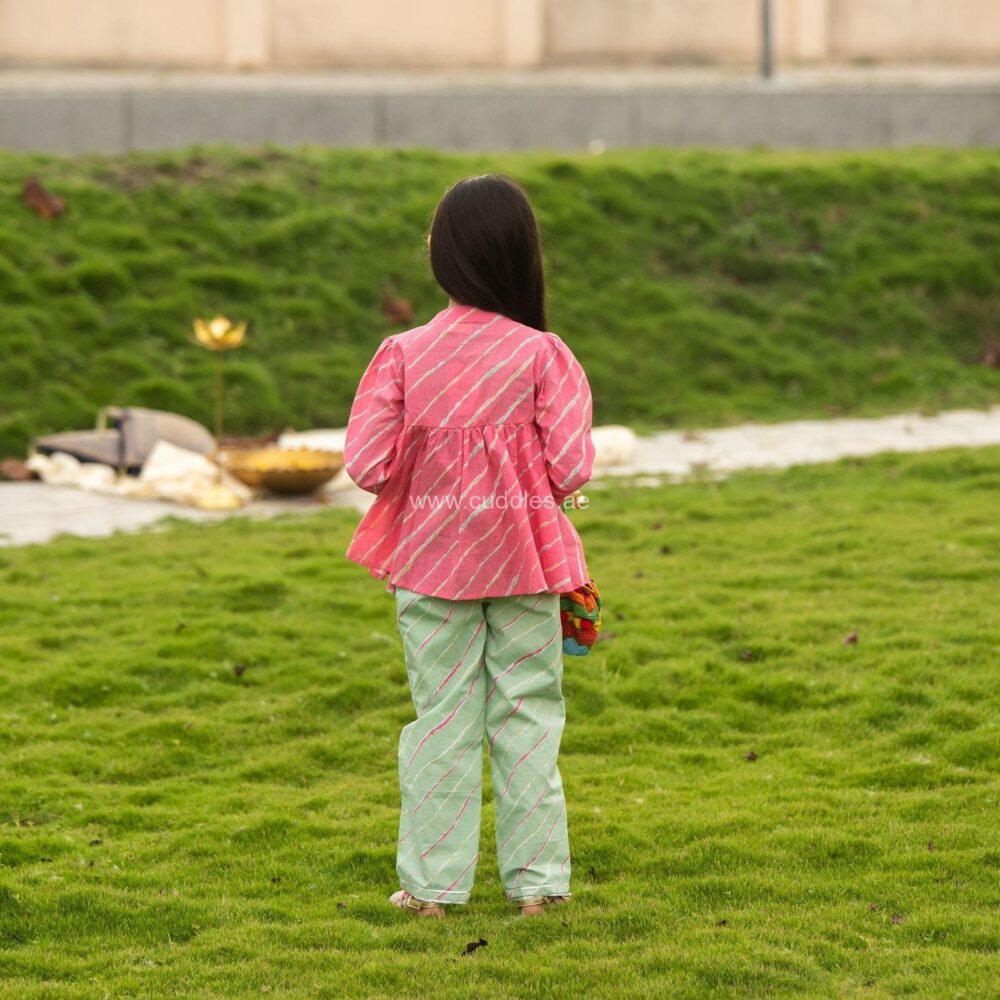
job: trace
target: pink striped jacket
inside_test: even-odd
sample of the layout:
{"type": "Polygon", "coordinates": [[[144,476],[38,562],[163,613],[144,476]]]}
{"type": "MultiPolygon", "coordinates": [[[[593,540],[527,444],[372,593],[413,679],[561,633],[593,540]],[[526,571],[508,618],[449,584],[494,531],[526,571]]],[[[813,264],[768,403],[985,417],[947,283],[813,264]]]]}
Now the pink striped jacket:
{"type": "Polygon", "coordinates": [[[558,504],[590,478],[594,455],[591,437],[591,394],[584,372],[567,346],[554,334],[523,326],[499,314],[465,306],[450,306],[425,325],[384,339],[362,378],[349,418],[344,456],[348,474],[362,488],[378,495],[362,519],[346,554],[388,585],[448,599],[470,599],[529,593],[568,591],[589,579],[579,537],[558,504]]]}

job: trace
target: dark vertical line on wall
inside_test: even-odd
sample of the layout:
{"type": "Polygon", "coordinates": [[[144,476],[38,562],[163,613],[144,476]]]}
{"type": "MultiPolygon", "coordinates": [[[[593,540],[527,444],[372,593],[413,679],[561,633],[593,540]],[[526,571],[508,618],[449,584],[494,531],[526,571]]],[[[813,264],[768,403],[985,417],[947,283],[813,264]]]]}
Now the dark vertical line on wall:
{"type": "Polygon", "coordinates": [[[761,0],[761,37],[760,70],[763,79],[770,80],[774,74],[774,32],[772,0],[761,0]]]}

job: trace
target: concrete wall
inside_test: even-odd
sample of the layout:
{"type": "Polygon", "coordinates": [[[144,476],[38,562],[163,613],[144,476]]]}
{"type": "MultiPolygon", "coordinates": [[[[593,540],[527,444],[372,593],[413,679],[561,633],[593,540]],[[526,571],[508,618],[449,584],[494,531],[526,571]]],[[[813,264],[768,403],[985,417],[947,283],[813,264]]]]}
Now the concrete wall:
{"type": "MultiPolygon", "coordinates": [[[[753,61],[758,46],[760,0],[0,0],[0,62],[14,65],[131,66],[286,69],[305,68],[521,67],[592,63],[647,64],[688,63],[739,64],[753,61]]],[[[855,60],[981,62],[1000,59],[1000,0],[774,0],[778,56],[789,63],[855,60]]]]}
{"type": "Polygon", "coordinates": [[[615,148],[633,146],[751,146],[851,148],[927,145],[1000,147],[1000,82],[990,85],[857,86],[736,84],[708,86],[558,86],[542,84],[453,86],[447,82],[337,85],[321,81],[292,87],[254,77],[208,86],[195,76],[186,85],[82,86],[28,86],[0,88],[0,148],[73,154],[166,148],[206,143],[354,146],[414,146],[466,150],[615,148]]]}

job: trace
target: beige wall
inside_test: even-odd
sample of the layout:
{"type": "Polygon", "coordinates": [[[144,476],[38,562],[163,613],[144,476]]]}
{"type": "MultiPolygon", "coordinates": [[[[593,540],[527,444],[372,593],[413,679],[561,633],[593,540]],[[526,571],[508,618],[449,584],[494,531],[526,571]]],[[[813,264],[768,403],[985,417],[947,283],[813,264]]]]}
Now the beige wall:
{"type": "Polygon", "coordinates": [[[399,64],[411,66],[499,65],[503,59],[501,27],[503,0],[463,0],[457,3],[446,0],[418,0],[409,4],[398,0],[273,0],[274,61],[281,66],[389,66],[399,64]]]}
{"type": "Polygon", "coordinates": [[[834,57],[847,58],[942,60],[960,54],[967,59],[1000,59],[1000,0],[838,0],[831,4],[830,49],[834,57]]]}
{"type": "Polygon", "coordinates": [[[193,66],[217,64],[221,53],[220,0],[0,0],[0,58],[6,61],[72,64],[168,64],[193,66]]]}
{"type": "MultiPolygon", "coordinates": [[[[756,57],[759,34],[759,0],[0,0],[0,62],[11,64],[236,68],[526,67],[549,64],[591,64],[748,63],[756,57]]],[[[775,0],[778,59],[797,62],[868,60],[981,62],[1000,59],[1000,0],[775,0]]]]}
{"type": "Polygon", "coordinates": [[[549,57],[561,63],[582,61],[635,62],[692,62],[745,60],[751,56],[758,36],[757,0],[711,0],[709,5],[702,0],[548,0],[546,7],[546,46],[549,57]]]}
{"type": "MultiPolygon", "coordinates": [[[[1000,59],[1000,0],[773,0],[776,51],[780,59],[796,62],[871,60],[893,62],[918,61],[983,61],[1000,59]]],[[[664,63],[734,63],[754,61],[759,51],[761,0],[546,0],[546,53],[549,60],[559,63],[591,62],[664,63]]]]}

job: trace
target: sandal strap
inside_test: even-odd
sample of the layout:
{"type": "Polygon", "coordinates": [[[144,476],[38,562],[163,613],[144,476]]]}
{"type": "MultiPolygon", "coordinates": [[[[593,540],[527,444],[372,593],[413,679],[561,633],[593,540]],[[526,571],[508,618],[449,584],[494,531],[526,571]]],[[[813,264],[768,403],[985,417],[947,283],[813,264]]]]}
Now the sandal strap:
{"type": "Polygon", "coordinates": [[[515,904],[519,909],[531,906],[541,905],[545,903],[546,897],[538,895],[534,896],[522,897],[514,901],[515,904]]]}
{"type": "Polygon", "coordinates": [[[414,910],[437,909],[441,908],[442,904],[433,901],[419,900],[411,894],[407,894],[406,903],[407,908],[414,910]]]}
{"type": "Polygon", "coordinates": [[[566,902],[570,898],[566,895],[537,895],[520,898],[514,901],[515,905],[520,909],[530,906],[545,905],[557,905],[566,902]]]}

